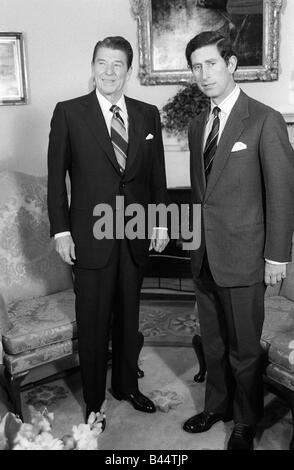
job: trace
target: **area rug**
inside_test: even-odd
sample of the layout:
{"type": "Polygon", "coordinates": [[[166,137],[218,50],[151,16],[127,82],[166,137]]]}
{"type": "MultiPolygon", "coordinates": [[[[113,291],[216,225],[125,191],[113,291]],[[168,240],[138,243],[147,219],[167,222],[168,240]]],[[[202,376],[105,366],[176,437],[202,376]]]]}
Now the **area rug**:
{"type": "MultiPolygon", "coordinates": [[[[99,439],[99,448],[103,450],[207,450],[221,450],[225,449],[233,426],[232,422],[225,423],[219,422],[206,433],[195,435],[188,434],[182,430],[182,425],[185,420],[196,413],[202,411],[203,407],[205,384],[197,384],[192,380],[197,369],[197,365],[193,348],[157,347],[144,346],[140,356],[140,367],[145,371],[145,377],[139,381],[140,390],[151,398],[159,395],[163,397],[172,395],[174,405],[167,409],[161,408],[154,414],[149,415],[135,410],[125,401],[118,401],[113,398],[109,390],[111,369],[108,370],[107,401],[106,405],[107,425],[106,429],[99,439]]],[[[32,405],[35,409],[42,411],[46,407],[49,411],[54,413],[53,434],[57,437],[61,437],[70,432],[73,425],[83,422],[84,412],[80,375],[78,371],[66,377],[23,392],[22,396],[25,419],[29,422],[32,405]]],[[[270,449],[275,450],[287,449],[291,436],[291,420],[290,413],[280,401],[268,395],[265,418],[259,428],[254,447],[258,450],[270,449]]]]}
{"type": "Polygon", "coordinates": [[[179,300],[142,300],[140,306],[140,330],[144,336],[146,345],[163,346],[191,346],[191,341],[195,331],[195,301],[179,300]]]}

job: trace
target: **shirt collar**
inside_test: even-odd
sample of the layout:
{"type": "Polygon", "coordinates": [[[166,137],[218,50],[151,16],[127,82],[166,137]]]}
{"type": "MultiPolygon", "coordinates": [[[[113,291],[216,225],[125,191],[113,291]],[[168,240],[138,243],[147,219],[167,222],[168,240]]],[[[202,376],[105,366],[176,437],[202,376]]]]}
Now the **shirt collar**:
{"type": "MultiPolygon", "coordinates": [[[[112,103],[99,92],[97,88],[96,89],[96,95],[98,99],[98,101],[102,110],[103,114],[107,113],[105,112],[110,112],[110,109],[112,105],[112,103]]],[[[125,99],[124,95],[122,95],[116,104],[120,109],[122,112],[123,113],[127,115],[127,110],[126,106],[125,99]]]]}
{"type": "Polygon", "coordinates": [[[217,105],[211,100],[211,114],[214,107],[217,106],[222,110],[220,111],[226,115],[230,113],[239,96],[240,92],[240,87],[236,84],[234,89],[232,91],[222,102],[217,105]]]}

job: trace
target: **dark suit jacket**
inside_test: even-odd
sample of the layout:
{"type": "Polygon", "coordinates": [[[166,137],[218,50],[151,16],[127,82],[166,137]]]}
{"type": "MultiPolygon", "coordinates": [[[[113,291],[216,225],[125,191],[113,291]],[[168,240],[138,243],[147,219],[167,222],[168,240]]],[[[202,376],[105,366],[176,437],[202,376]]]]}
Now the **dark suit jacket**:
{"type": "Polygon", "coordinates": [[[189,131],[189,142],[191,158],[191,171],[192,201],[202,205],[202,240],[200,248],[191,253],[192,269],[195,276],[199,276],[203,254],[206,247],[209,264],[214,279],[218,285],[227,287],[249,285],[262,281],[264,274],[264,258],[280,262],[290,261],[291,242],[294,226],[294,152],[289,142],[286,125],[280,113],[250,98],[241,91],[239,97],[232,110],[218,144],[208,183],[206,187],[203,163],[203,137],[208,111],[202,113],[192,121],[189,131]],[[243,142],[248,147],[241,150],[231,152],[235,142],[243,142]]]}
{"type": "MultiPolygon", "coordinates": [[[[115,208],[116,196],[125,196],[125,204],[138,203],[147,208],[148,203],[166,203],[166,184],[164,158],[159,110],[154,106],[126,97],[126,103],[129,120],[129,142],[126,169],[123,176],[121,175],[107,128],[95,91],[87,95],[57,104],[52,118],[48,154],[48,209],[52,235],[67,230],[71,231],[76,250],[76,267],[100,268],[106,265],[113,247],[114,240],[107,239],[97,240],[93,234],[93,227],[98,218],[92,215],[96,204],[105,203],[115,208]],[[67,170],[69,172],[71,187],[71,200],[69,209],[65,178],[67,170]],[[146,140],[147,134],[153,134],[154,138],[146,140]]],[[[130,246],[135,262],[139,264],[144,264],[148,256],[149,240],[130,240],[130,246]]]]}

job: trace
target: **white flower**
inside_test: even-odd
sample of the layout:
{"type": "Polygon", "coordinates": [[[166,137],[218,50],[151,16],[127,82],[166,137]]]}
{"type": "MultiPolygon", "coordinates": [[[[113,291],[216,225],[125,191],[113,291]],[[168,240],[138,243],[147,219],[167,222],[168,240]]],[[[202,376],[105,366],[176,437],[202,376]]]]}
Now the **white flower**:
{"type": "Polygon", "coordinates": [[[104,411],[100,413],[94,413],[94,417],[91,417],[91,423],[73,426],[72,433],[65,435],[62,439],[56,438],[52,435],[51,426],[54,416],[45,409],[42,414],[33,410],[33,414],[32,423],[23,423],[12,413],[7,413],[0,422],[0,450],[98,450],[98,437],[102,430],[102,421],[105,416],[104,411]]]}
{"type": "Polygon", "coordinates": [[[62,450],[64,446],[62,441],[58,438],[54,438],[51,433],[44,432],[42,433],[36,437],[35,441],[36,445],[40,445],[40,449],[47,450],[62,450]]]}
{"type": "Polygon", "coordinates": [[[88,424],[80,424],[77,426],[73,426],[72,432],[73,438],[76,444],[76,448],[79,450],[98,450],[98,436],[101,431],[101,422],[100,426],[94,426],[93,428],[88,424]]]}
{"type": "Polygon", "coordinates": [[[12,450],[63,450],[64,446],[63,442],[59,439],[55,438],[49,432],[44,432],[36,436],[34,440],[29,440],[23,437],[20,437],[15,440],[15,444],[12,450]]]}

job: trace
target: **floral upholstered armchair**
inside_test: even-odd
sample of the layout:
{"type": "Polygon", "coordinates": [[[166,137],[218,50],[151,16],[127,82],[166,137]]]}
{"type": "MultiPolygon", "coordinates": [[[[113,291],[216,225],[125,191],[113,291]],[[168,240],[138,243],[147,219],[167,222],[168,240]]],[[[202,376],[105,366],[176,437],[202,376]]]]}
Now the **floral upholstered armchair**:
{"type": "Polygon", "coordinates": [[[1,369],[3,382],[12,400],[15,413],[22,415],[20,392],[22,384],[29,381],[27,377],[30,372],[46,364],[53,364],[69,356],[77,356],[77,342],[71,269],[59,257],[49,236],[49,225],[47,213],[47,198],[46,177],[39,177],[17,172],[1,171],[0,176],[0,355],[1,369]]]}

